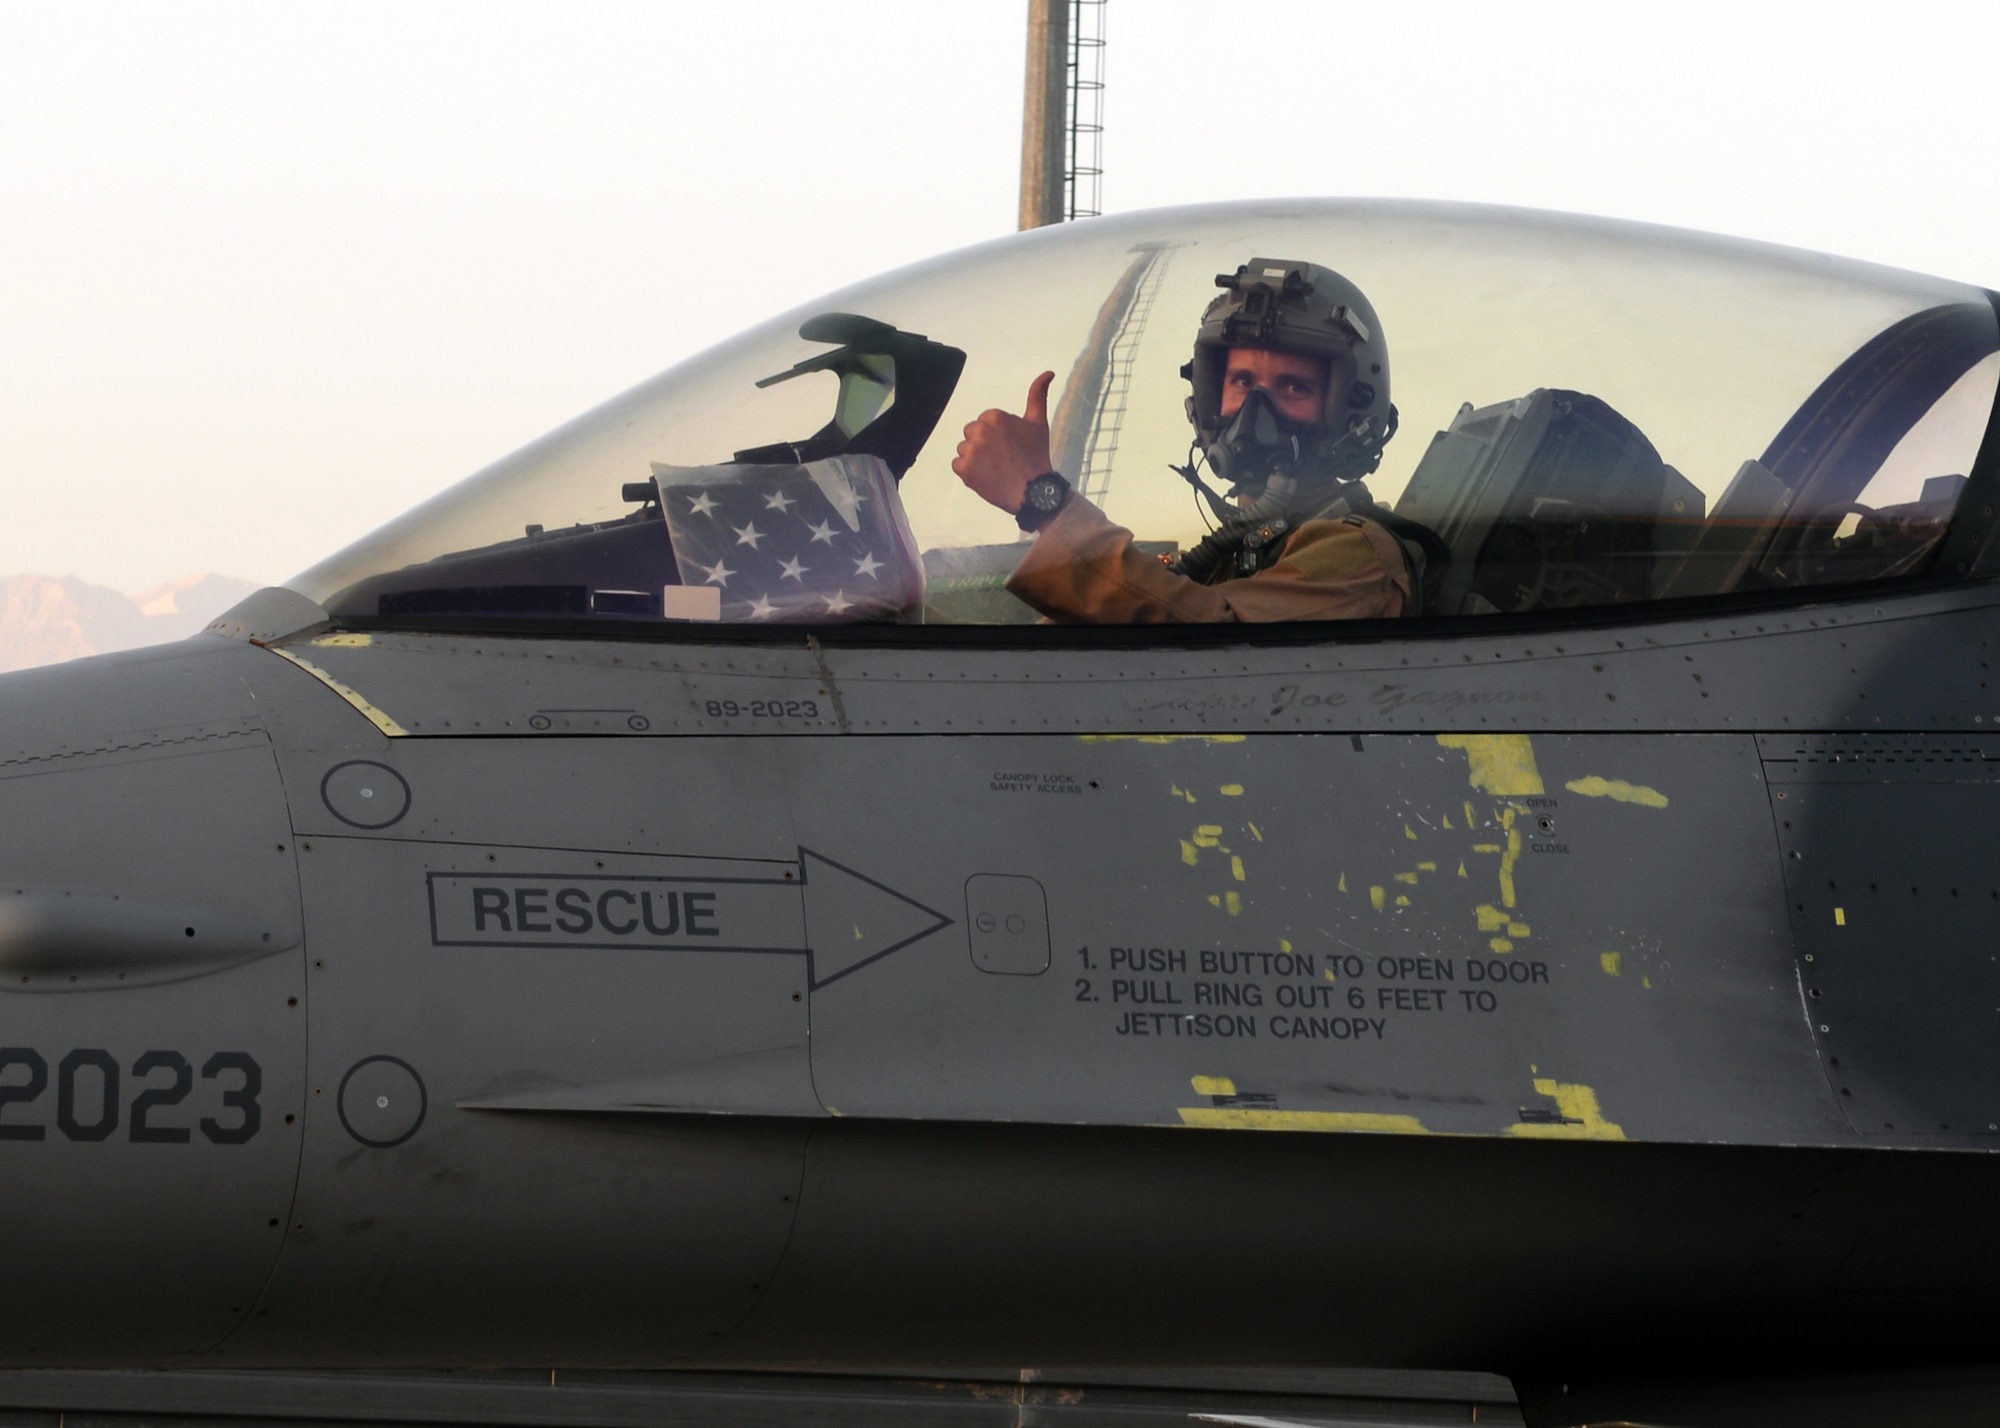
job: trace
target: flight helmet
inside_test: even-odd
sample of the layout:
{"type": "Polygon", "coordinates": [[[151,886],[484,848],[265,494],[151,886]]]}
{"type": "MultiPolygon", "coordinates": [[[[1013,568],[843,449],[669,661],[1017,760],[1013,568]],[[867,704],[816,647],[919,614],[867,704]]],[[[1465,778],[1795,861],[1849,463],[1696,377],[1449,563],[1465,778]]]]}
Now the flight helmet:
{"type": "Polygon", "coordinates": [[[1186,410],[1212,471],[1242,493],[1259,494],[1269,477],[1358,479],[1374,469],[1395,424],[1390,398],[1388,354],[1377,315],[1365,295],[1349,279],[1321,265],[1295,260],[1254,258],[1231,274],[1217,275],[1216,285],[1224,290],[1205,309],[1190,362],[1181,371],[1192,387],[1186,410]],[[1229,351],[1235,348],[1255,348],[1314,355],[1326,360],[1329,376],[1326,407],[1316,424],[1287,421],[1266,398],[1255,393],[1229,421],[1221,417],[1221,401],[1229,351]]]}

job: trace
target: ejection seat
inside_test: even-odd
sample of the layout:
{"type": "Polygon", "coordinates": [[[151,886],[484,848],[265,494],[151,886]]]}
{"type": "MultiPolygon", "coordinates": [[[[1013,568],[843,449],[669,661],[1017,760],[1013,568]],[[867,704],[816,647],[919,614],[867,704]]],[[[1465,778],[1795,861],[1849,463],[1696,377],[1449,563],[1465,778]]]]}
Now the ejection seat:
{"type": "Polygon", "coordinates": [[[1478,408],[1464,404],[1447,430],[1437,432],[1393,512],[1435,532],[1451,553],[1430,606],[1438,615],[1479,614],[1618,603],[1652,599],[1702,526],[1705,502],[1702,492],[1662,459],[1644,434],[1603,400],[1574,390],[1538,389],[1519,399],[1478,408]]]}

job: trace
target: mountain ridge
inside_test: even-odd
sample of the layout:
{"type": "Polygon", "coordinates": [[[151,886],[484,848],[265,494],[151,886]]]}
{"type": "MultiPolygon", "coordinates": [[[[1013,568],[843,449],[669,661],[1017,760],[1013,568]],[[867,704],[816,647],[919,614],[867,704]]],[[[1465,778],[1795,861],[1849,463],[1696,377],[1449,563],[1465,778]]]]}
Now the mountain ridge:
{"type": "Polygon", "coordinates": [[[255,582],[213,573],[191,574],[132,596],[73,576],[55,577],[32,573],[0,577],[0,672],[31,668],[95,654],[106,653],[186,638],[260,586],[255,582]]]}

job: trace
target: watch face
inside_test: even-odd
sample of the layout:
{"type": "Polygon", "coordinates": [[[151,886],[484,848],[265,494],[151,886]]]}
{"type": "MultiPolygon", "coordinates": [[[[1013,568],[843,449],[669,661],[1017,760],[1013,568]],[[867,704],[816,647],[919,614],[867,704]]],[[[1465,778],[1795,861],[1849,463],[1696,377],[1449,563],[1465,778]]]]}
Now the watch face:
{"type": "Polygon", "coordinates": [[[1059,473],[1049,472],[1031,479],[1025,488],[1021,507],[1017,513],[1017,522],[1024,531],[1037,531],[1062,508],[1070,490],[1066,479],[1059,473]]]}

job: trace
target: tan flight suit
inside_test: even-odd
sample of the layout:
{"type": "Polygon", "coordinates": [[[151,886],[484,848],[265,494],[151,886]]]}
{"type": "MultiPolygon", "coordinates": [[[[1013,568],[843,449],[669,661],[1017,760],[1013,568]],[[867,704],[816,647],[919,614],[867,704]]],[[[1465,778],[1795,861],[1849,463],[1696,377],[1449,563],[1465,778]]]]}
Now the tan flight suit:
{"type": "Polygon", "coordinates": [[[1239,577],[1227,566],[1207,586],[1169,571],[1157,557],[1138,551],[1131,532],[1115,524],[1082,495],[1073,495],[1062,511],[1044,527],[1007,583],[1007,589],[1054,622],[1099,624],[1252,622],[1397,617],[1413,611],[1416,603],[1408,559],[1400,543],[1381,524],[1352,515],[1307,519],[1286,538],[1280,560],[1249,577],[1239,577]]]}

